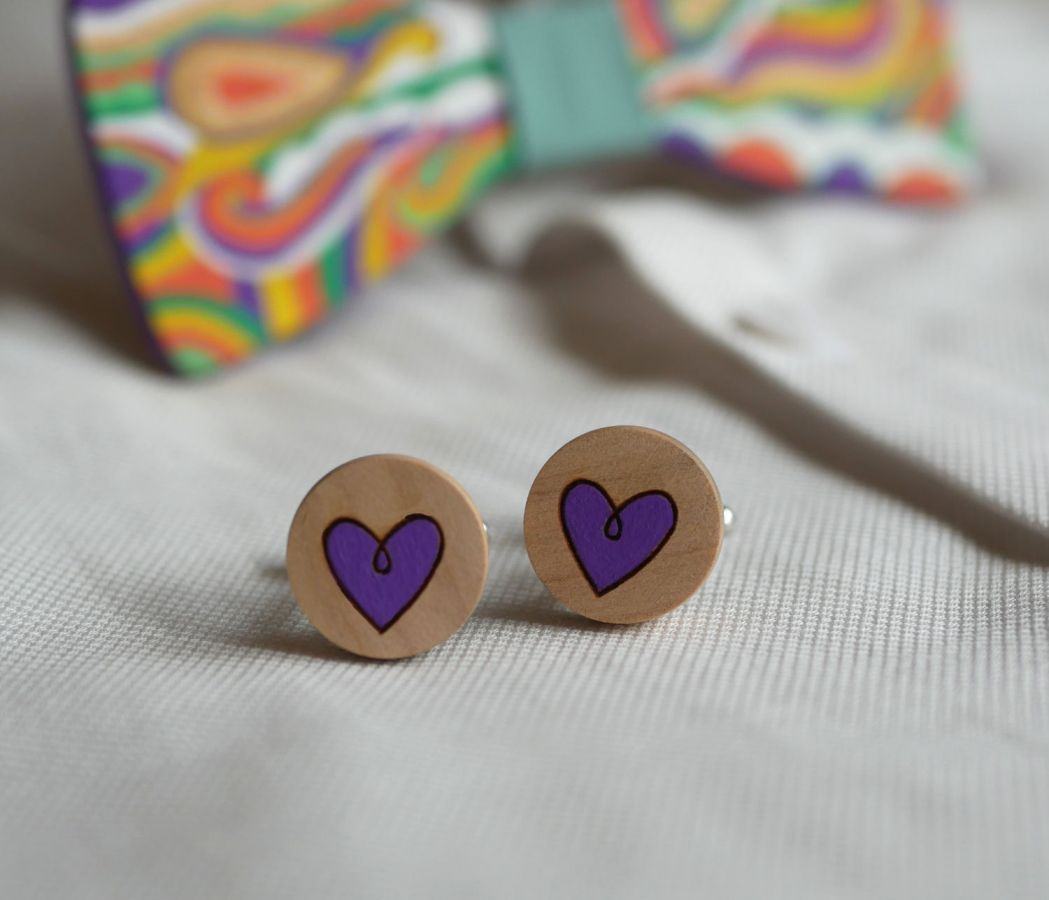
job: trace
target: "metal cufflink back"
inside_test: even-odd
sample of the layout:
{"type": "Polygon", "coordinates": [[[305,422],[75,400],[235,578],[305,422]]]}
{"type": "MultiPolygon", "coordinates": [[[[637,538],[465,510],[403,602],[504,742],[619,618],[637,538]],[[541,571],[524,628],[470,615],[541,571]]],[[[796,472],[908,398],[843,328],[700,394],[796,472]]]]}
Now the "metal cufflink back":
{"type": "Polygon", "coordinates": [[[694,595],[715,566],[726,530],[733,523],[733,512],[724,506],[715,481],[701,460],[684,444],[656,430],[635,426],[614,426],[593,431],[572,440],[553,455],[541,469],[530,490],[523,519],[527,551],[535,571],[556,599],[581,615],[602,622],[622,624],[643,622],[667,613],[694,595]]]}

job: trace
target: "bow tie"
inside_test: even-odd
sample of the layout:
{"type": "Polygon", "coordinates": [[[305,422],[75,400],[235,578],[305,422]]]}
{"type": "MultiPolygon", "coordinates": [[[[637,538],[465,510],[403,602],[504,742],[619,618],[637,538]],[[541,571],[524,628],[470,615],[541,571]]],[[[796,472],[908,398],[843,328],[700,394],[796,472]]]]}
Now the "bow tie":
{"type": "Polygon", "coordinates": [[[974,165],[958,100],[940,0],[581,0],[487,10],[447,0],[73,0],[69,14],[76,81],[101,195],[132,291],[164,360],[177,372],[196,375],[229,365],[320,323],[350,295],[385,275],[464,211],[485,187],[514,173],[658,148],[688,163],[776,189],[812,188],[875,194],[902,201],[951,201],[973,181],[974,165]]]}

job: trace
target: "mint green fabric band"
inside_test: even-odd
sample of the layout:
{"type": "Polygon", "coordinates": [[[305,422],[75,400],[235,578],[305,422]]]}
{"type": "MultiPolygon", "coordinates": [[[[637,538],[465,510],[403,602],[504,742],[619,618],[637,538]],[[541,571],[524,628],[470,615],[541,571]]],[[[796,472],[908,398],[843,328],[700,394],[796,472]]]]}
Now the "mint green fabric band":
{"type": "Polygon", "coordinates": [[[640,101],[638,84],[617,18],[613,0],[565,0],[559,3],[528,4],[494,12],[495,26],[502,49],[502,58],[510,88],[513,122],[518,134],[519,155],[523,166],[528,169],[577,163],[598,157],[636,152],[650,145],[653,129],[640,101]]]}

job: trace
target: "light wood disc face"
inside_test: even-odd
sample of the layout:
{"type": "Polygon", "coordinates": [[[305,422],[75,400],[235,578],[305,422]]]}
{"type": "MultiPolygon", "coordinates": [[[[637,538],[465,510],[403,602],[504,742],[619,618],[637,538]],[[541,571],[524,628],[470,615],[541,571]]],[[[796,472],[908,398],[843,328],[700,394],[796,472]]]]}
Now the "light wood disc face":
{"type": "Polygon", "coordinates": [[[524,528],[527,551],[538,576],[558,600],[585,617],[608,623],[637,623],[663,615],[691,597],[706,579],[718,558],[724,532],[722,500],[712,476],[696,455],[679,441],[652,429],[635,426],[614,426],[590,432],[570,441],[547,461],[532,484],[525,509],[524,528]]]}
{"type": "Polygon", "coordinates": [[[465,490],[447,474],[424,461],[405,456],[377,455],[353,460],[331,471],[308,492],[294,516],[288,538],[287,569],[294,597],[313,625],[331,642],[356,654],[377,659],[403,658],[426,651],[455,633],[471,615],[482,594],[488,566],[488,542],[482,519],[465,490]]]}

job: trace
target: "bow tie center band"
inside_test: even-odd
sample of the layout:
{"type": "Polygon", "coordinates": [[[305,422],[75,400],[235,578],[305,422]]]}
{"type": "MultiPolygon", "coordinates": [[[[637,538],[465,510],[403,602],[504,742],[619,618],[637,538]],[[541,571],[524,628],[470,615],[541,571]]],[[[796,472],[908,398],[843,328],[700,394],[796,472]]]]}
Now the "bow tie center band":
{"type": "Polygon", "coordinates": [[[568,0],[487,10],[451,0],[74,0],[69,9],[71,48],[88,149],[131,294],[164,363],[191,376],[229,366],[321,323],[350,296],[395,268],[465,211],[486,186],[516,173],[658,149],[690,165],[778,190],[812,189],[877,195],[894,201],[944,203],[957,199],[975,182],[976,170],[956,86],[942,1],[926,0],[568,0]]]}

